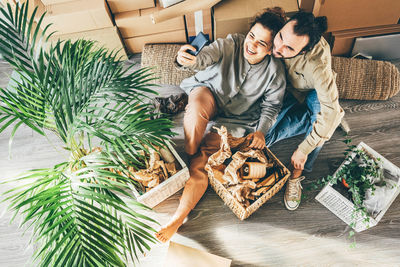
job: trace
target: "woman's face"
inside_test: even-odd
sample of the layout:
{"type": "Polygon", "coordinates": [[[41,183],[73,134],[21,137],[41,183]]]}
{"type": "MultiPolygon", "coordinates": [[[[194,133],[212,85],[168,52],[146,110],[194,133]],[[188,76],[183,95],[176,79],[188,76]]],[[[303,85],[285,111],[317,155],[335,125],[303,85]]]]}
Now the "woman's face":
{"type": "Polygon", "coordinates": [[[271,55],[272,49],[272,44],[273,36],[271,31],[263,26],[259,23],[256,23],[249,31],[244,42],[244,56],[250,64],[256,64],[260,62],[264,59],[266,55],[271,55]]]}

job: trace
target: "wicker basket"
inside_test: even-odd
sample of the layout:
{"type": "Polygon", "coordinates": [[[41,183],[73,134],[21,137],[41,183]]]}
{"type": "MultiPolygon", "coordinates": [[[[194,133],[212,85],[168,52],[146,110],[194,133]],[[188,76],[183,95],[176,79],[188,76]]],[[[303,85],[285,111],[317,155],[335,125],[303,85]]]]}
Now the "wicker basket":
{"type": "Polygon", "coordinates": [[[264,148],[264,152],[269,158],[273,160],[275,164],[281,168],[284,175],[275,185],[261,196],[254,202],[246,208],[234,198],[221,182],[217,180],[214,176],[212,172],[208,172],[209,180],[211,185],[217,194],[221,197],[224,202],[233,212],[240,220],[244,220],[247,218],[258,209],[281,189],[286,182],[290,175],[290,172],[272,152],[268,148],[264,148]]]}

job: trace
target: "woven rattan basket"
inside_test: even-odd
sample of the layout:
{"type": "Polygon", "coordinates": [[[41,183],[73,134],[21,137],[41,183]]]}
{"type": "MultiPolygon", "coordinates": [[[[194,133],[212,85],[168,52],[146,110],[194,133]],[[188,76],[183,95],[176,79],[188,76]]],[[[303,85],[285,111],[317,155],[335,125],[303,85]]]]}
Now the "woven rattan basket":
{"type": "Polygon", "coordinates": [[[264,148],[264,152],[276,165],[280,167],[284,176],[277,181],[274,186],[257,199],[256,201],[246,208],[234,198],[221,182],[214,177],[213,172],[208,172],[209,181],[211,185],[215,191],[221,198],[224,202],[233,212],[240,220],[244,220],[257,210],[273,196],[280,191],[283,186],[286,182],[290,175],[290,172],[272,152],[268,148],[264,148]]]}

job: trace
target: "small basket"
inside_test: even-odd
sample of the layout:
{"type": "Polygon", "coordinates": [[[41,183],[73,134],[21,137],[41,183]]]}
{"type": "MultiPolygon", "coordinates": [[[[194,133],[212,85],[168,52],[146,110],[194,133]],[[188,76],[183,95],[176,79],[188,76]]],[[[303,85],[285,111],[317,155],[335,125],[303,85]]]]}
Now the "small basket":
{"type": "Polygon", "coordinates": [[[290,175],[290,172],[268,148],[266,148],[262,151],[276,164],[276,166],[280,167],[284,176],[279,180],[267,191],[254,202],[246,208],[234,198],[228,190],[224,186],[220,181],[215,178],[213,172],[208,172],[209,181],[211,185],[217,194],[221,197],[224,202],[233,212],[240,220],[244,220],[247,218],[258,209],[281,189],[286,182],[290,175]]]}

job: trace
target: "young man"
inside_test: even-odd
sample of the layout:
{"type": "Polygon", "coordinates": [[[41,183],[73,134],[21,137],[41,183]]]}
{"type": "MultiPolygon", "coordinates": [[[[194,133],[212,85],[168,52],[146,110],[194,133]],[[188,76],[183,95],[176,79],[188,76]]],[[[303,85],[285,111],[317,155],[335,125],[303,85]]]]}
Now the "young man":
{"type": "Polygon", "coordinates": [[[265,134],[274,123],[281,106],[286,85],[285,74],[282,62],[270,56],[272,52],[272,42],[275,34],[280,30],[284,23],[283,12],[279,8],[280,14],[276,11],[269,10],[256,18],[247,36],[236,34],[230,35],[225,39],[219,39],[203,49],[197,56],[193,56],[185,51],[196,49],[189,45],[182,46],[177,55],[177,64],[200,71],[197,74],[181,82],[181,87],[190,95],[184,118],[185,149],[190,158],[190,177],[186,184],[177,210],[169,223],[160,230],[155,236],[164,243],[173,235],[182,224],[184,219],[195,206],[206,190],[208,185],[208,176],[204,169],[209,156],[220,149],[220,136],[215,132],[210,132],[202,139],[208,123],[212,118],[216,126],[224,125],[233,136],[239,137],[248,134],[252,141],[250,147],[261,150],[265,145],[265,134]],[[201,140],[203,142],[198,152],[201,140]]]}
{"type": "Polygon", "coordinates": [[[306,137],[293,153],[291,160],[293,168],[292,175],[287,184],[284,199],[285,206],[290,210],[294,210],[298,208],[301,198],[301,182],[305,177],[301,175],[303,170],[310,172],[314,162],[325,141],[329,140],[344,115],[344,111],[339,104],[337,87],[335,81],[336,74],[331,70],[331,57],[329,44],[321,36],[327,29],[326,17],[314,17],[312,13],[297,12],[285,25],[274,38],[273,56],[277,58],[283,58],[286,67],[288,81],[290,82],[281,111],[276,122],[266,135],[266,145],[269,146],[280,140],[305,133],[306,137]]]}

